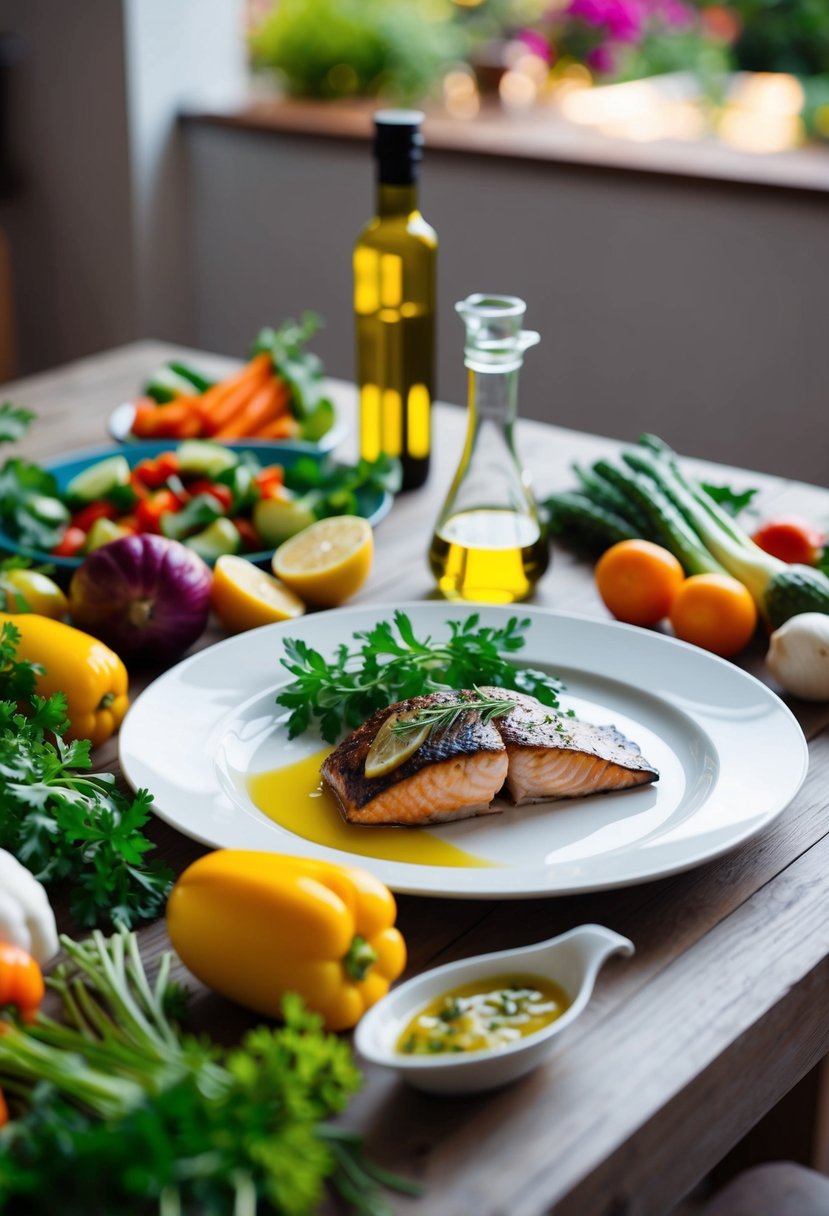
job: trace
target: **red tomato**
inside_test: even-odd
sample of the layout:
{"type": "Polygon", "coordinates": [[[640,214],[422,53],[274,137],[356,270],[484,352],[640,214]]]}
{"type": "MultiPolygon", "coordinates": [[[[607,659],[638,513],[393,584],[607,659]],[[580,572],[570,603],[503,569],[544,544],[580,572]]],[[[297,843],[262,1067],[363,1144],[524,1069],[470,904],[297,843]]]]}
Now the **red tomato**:
{"type": "Polygon", "coordinates": [[[77,555],[86,541],[87,532],[77,526],[69,525],[66,529],[60,542],[51,551],[53,556],[72,557],[77,555]]]}
{"type": "Polygon", "coordinates": [[[146,459],[139,462],[132,471],[132,480],[139,482],[151,489],[159,488],[165,484],[169,477],[179,472],[179,461],[175,452],[164,452],[154,459],[146,459]]]}
{"type": "Polygon", "coordinates": [[[225,511],[229,510],[233,501],[233,493],[229,487],[221,483],[217,483],[204,479],[187,484],[187,489],[189,494],[193,496],[200,494],[208,494],[214,497],[225,511]]]}
{"type": "Polygon", "coordinates": [[[72,525],[86,532],[90,529],[93,523],[100,518],[116,519],[118,513],[116,508],[110,503],[103,501],[96,501],[89,504],[72,515],[72,525]]]}
{"type": "Polygon", "coordinates": [[[767,521],[754,533],[752,539],[764,551],[787,563],[816,564],[826,541],[826,535],[813,525],[796,516],[787,516],[767,521]]]}
{"type": "Polygon", "coordinates": [[[236,518],[233,522],[242,539],[243,548],[245,552],[258,552],[267,548],[267,547],[251,521],[245,518],[236,518]]]}
{"type": "Polygon", "coordinates": [[[169,489],[160,489],[139,503],[135,513],[136,521],[139,531],[143,532],[160,533],[160,519],[163,514],[177,511],[182,504],[179,498],[169,489]]]}
{"type": "Polygon", "coordinates": [[[263,497],[269,497],[272,490],[277,486],[281,487],[284,483],[284,471],[282,467],[278,465],[264,467],[254,478],[254,484],[260,489],[263,497]]]}

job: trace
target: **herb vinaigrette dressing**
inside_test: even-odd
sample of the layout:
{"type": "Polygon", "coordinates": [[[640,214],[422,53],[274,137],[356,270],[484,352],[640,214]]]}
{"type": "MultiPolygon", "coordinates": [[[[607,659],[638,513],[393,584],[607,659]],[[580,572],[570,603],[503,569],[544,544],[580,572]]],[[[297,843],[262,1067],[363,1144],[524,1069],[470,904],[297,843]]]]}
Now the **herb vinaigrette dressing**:
{"type": "Polygon", "coordinates": [[[249,796],[258,809],[283,828],[306,840],[347,853],[410,864],[453,867],[490,867],[497,864],[475,856],[424,829],[391,826],[375,827],[347,824],[343,820],[333,795],[323,785],[319,769],[330,750],[323,749],[293,764],[249,777],[247,783],[249,796]]]}
{"type": "Polygon", "coordinates": [[[426,1055],[501,1049],[547,1027],[565,1013],[571,1002],[562,988],[553,981],[539,975],[503,975],[484,978],[458,987],[432,1000],[413,1017],[397,1040],[397,1049],[401,1054],[426,1055]]]}

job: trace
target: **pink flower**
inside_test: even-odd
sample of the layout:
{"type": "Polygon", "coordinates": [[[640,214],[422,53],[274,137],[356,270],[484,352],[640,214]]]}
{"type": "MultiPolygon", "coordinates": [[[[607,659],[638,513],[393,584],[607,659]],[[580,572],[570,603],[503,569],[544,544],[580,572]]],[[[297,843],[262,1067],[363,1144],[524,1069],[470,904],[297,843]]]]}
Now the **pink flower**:
{"type": "Polygon", "coordinates": [[[603,28],[612,40],[627,43],[636,43],[643,35],[646,13],[640,0],[571,0],[567,11],[570,16],[583,20],[586,24],[603,28]]]}
{"type": "Polygon", "coordinates": [[[531,29],[526,29],[518,33],[517,40],[524,44],[529,52],[548,63],[552,61],[553,51],[549,41],[540,33],[531,29]]]}
{"type": "Polygon", "coordinates": [[[586,56],[586,65],[598,74],[609,74],[613,72],[615,68],[615,62],[613,54],[607,45],[594,47],[586,56]]]}

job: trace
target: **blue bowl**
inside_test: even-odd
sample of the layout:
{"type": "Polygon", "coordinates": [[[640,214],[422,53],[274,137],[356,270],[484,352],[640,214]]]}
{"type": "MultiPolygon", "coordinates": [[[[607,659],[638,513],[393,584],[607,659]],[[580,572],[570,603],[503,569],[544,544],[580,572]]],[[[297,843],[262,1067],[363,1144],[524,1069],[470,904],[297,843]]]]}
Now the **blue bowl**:
{"type": "MultiPolygon", "coordinates": [[[[38,462],[42,468],[53,474],[62,493],[75,476],[94,464],[113,455],[123,455],[132,469],[144,459],[152,459],[177,446],[177,441],[163,440],[134,442],[121,446],[98,447],[38,462]]],[[[230,450],[251,452],[262,465],[278,464],[289,470],[302,458],[311,457],[319,462],[326,460],[326,454],[306,444],[300,443],[253,441],[222,444],[230,450]]],[[[34,548],[24,546],[6,532],[0,523],[0,552],[27,557],[36,562],[48,564],[67,577],[82,563],[83,557],[62,557],[34,548]]],[[[358,512],[374,526],[388,514],[393,502],[392,495],[385,490],[357,490],[358,512]]],[[[243,555],[258,566],[269,566],[274,549],[243,555]]]]}

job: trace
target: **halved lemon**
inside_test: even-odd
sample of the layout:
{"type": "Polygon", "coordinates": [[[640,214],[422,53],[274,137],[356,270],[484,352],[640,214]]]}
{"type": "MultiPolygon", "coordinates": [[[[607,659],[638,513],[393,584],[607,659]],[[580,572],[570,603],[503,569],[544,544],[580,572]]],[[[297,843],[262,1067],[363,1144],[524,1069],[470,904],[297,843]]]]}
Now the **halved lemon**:
{"type": "Polygon", "coordinates": [[[364,774],[367,779],[382,776],[403,764],[424,742],[430,731],[429,723],[402,733],[396,733],[393,729],[395,724],[407,721],[415,717],[419,711],[411,710],[400,713],[391,713],[382,724],[367,753],[364,768],[364,774]]]}
{"type": "Polygon", "coordinates": [[[271,575],[255,566],[243,557],[225,554],[216,561],[211,589],[211,604],[222,625],[230,632],[238,632],[297,617],[304,613],[305,606],[301,599],[271,575]]]}
{"type": "Polygon", "coordinates": [[[354,594],[368,578],[373,558],[373,536],[371,526],[363,517],[344,515],[319,520],[288,540],[277,549],[272,560],[272,568],[277,577],[308,604],[317,607],[335,607],[354,594]]]}

